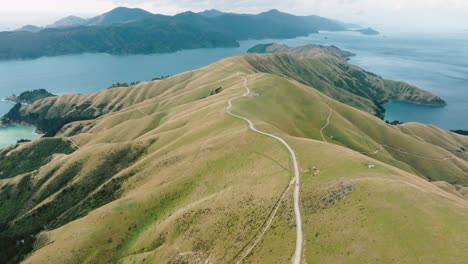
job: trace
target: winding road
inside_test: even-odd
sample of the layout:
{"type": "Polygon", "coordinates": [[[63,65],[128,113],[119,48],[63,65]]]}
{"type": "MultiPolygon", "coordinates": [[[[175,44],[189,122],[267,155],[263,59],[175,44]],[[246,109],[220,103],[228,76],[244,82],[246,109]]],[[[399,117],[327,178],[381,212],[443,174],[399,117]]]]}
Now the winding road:
{"type": "Polygon", "coordinates": [[[243,86],[246,88],[247,92],[240,96],[235,97],[228,100],[228,105],[226,109],[226,113],[230,115],[239,119],[243,120],[248,123],[250,129],[255,132],[262,135],[272,138],[282,143],[288,150],[290,154],[292,160],[294,173],[294,208],[296,224],[296,243],[295,252],[291,262],[294,264],[301,264],[302,248],[303,240],[302,221],[300,209],[299,205],[300,187],[300,176],[298,163],[296,155],[294,151],[290,145],[284,140],[278,136],[261,131],[256,128],[252,121],[247,118],[238,115],[231,112],[232,105],[232,101],[236,99],[250,95],[250,90],[247,85],[247,79],[243,77],[243,86]]]}

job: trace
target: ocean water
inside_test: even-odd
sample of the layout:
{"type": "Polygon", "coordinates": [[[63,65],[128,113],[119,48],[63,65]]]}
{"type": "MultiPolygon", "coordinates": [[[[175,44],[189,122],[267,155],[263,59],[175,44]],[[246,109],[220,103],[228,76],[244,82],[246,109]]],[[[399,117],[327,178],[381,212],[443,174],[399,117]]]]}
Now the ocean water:
{"type": "MultiPolygon", "coordinates": [[[[0,98],[32,89],[44,88],[56,94],[97,92],[117,82],[127,82],[148,80],[164,75],[172,75],[204,66],[228,56],[240,54],[256,44],[276,42],[292,46],[311,44],[334,45],[358,54],[350,62],[388,79],[404,81],[436,94],[448,102],[447,107],[427,107],[401,102],[391,102],[385,105],[387,110],[386,119],[433,124],[446,129],[468,129],[468,45],[468,32],[444,34],[385,34],[377,36],[365,36],[355,33],[337,33],[324,32],[305,37],[283,40],[257,40],[243,41],[239,48],[222,48],[189,50],[166,54],[116,56],[104,54],[87,54],[40,58],[34,60],[0,61],[0,98]]],[[[8,137],[13,144],[23,136],[21,130],[0,128],[0,142],[7,142],[8,137]]],[[[5,114],[12,105],[8,102],[0,102],[0,115],[5,114]]]]}
{"type": "Polygon", "coordinates": [[[18,139],[27,139],[32,140],[38,138],[39,136],[38,134],[34,133],[35,129],[34,127],[28,126],[23,126],[16,125],[12,126],[9,126],[4,128],[0,128],[0,148],[3,147],[16,143],[18,139]]]}

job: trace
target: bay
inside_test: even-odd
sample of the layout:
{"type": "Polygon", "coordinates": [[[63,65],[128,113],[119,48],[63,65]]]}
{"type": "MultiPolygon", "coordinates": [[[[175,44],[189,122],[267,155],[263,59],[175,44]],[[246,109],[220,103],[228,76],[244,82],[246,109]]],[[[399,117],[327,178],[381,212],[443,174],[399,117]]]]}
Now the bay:
{"type": "Polygon", "coordinates": [[[0,128],[0,148],[3,147],[13,144],[17,142],[17,140],[23,139],[32,140],[37,138],[41,135],[39,135],[34,132],[35,128],[31,126],[30,126],[11,125],[13,126],[4,127],[0,128]]]}

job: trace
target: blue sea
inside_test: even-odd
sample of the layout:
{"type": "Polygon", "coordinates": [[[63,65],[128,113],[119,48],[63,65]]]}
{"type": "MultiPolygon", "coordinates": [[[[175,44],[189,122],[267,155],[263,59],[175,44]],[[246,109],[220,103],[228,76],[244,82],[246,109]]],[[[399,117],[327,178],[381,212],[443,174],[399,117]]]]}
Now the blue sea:
{"type": "MultiPolygon", "coordinates": [[[[449,105],[445,107],[427,107],[401,102],[390,102],[384,106],[387,110],[386,119],[433,124],[446,129],[468,129],[468,32],[444,34],[410,34],[392,33],[375,36],[367,36],[349,32],[324,32],[306,37],[284,40],[257,40],[243,41],[239,48],[222,48],[189,50],[166,54],[136,55],[117,56],[104,54],[87,54],[40,58],[33,60],[0,61],[0,98],[30,90],[44,88],[55,94],[80,93],[82,94],[96,92],[118,82],[142,81],[165,75],[172,75],[204,66],[226,57],[242,53],[256,44],[273,42],[296,46],[311,44],[334,45],[358,54],[350,62],[387,79],[404,81],[429,91],[443,98],[449,105]]],[[[15,127],[11,129],[0,128],[0,146],[11,144],[24,137],[24,127],[15,127]],[[17,132],[14,128],[22,130],[17,132]]],[[[12,105],[8,102],[0,101],[0,115],[5,114],[12,105]]]]}

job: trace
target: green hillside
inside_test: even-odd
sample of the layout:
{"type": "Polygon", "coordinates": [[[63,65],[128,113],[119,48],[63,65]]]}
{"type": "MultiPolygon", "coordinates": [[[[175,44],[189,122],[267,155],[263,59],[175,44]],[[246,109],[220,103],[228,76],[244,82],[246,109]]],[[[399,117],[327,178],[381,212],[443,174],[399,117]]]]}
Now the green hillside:
{"type": "MultiPolygon", "coordinates": [[[[293,204],[292,163],[287,149],[275,139],[253,132],[244,121],[227,114],[228,100],[234,98],[231,111],[249,119],[262,131],[282,137],[296,153],[300,169],[300,209],[302,216],[304,243],[301,263],[396,263],[456,263],[468,257],[468,252],[460,249],[468,246],[468,203],[462,186],[468,186],[468,137],[420,124],[390,125],[369,113],[355,108],[321,92],[326,90],[298,80],[305,75],[293,76],[305,64],[304,70],[322,70],[320,64],[307,63],[287,54],[248,54],[226,59],[198,70],[157,81],[141,83],[135,86],[109,89],[90,95],[68,95],[41,99],[18,111],[24,117],[35,115],[44,120],[62,117],[74,117],[77,121],[65,124],[53,137],[70,143],[73,151],[59,151],[44,165],[0,179],[0,208],[10,208],[2,216],[0,262],[14,263],[22,259],[27,263],[290,263],[296,241],[296,226],[293,204]],[[297,69],[281,72],[284,60],[296,64],[297,69]],[[259,65],[277,72],[260,70],[259,65]]],[[[42,139],[6,151],[27,151],[42,143],[42,139]]]]}
{"type": "Polygon", "coordinates": [[[313,45],[291,48],[284,45],[272,44],[261,44],[254,47],[249,51],[272,54],[268,56],[251,56],[247,58],[252,66],[260,72],[271,73],[287,77],[311,86],[325,94],[341,102],[365,111],[373,113],[377,116],[383,117],[385,110],[382,105],[390,100],[401,100],[419,104],[435,106],[443,106],[447,104],[440,98],[427,92],[405,83],[385,80],[379,76],[347,63],[346,59],[354,54],[332,46],[328,47],[313,45]]]}

